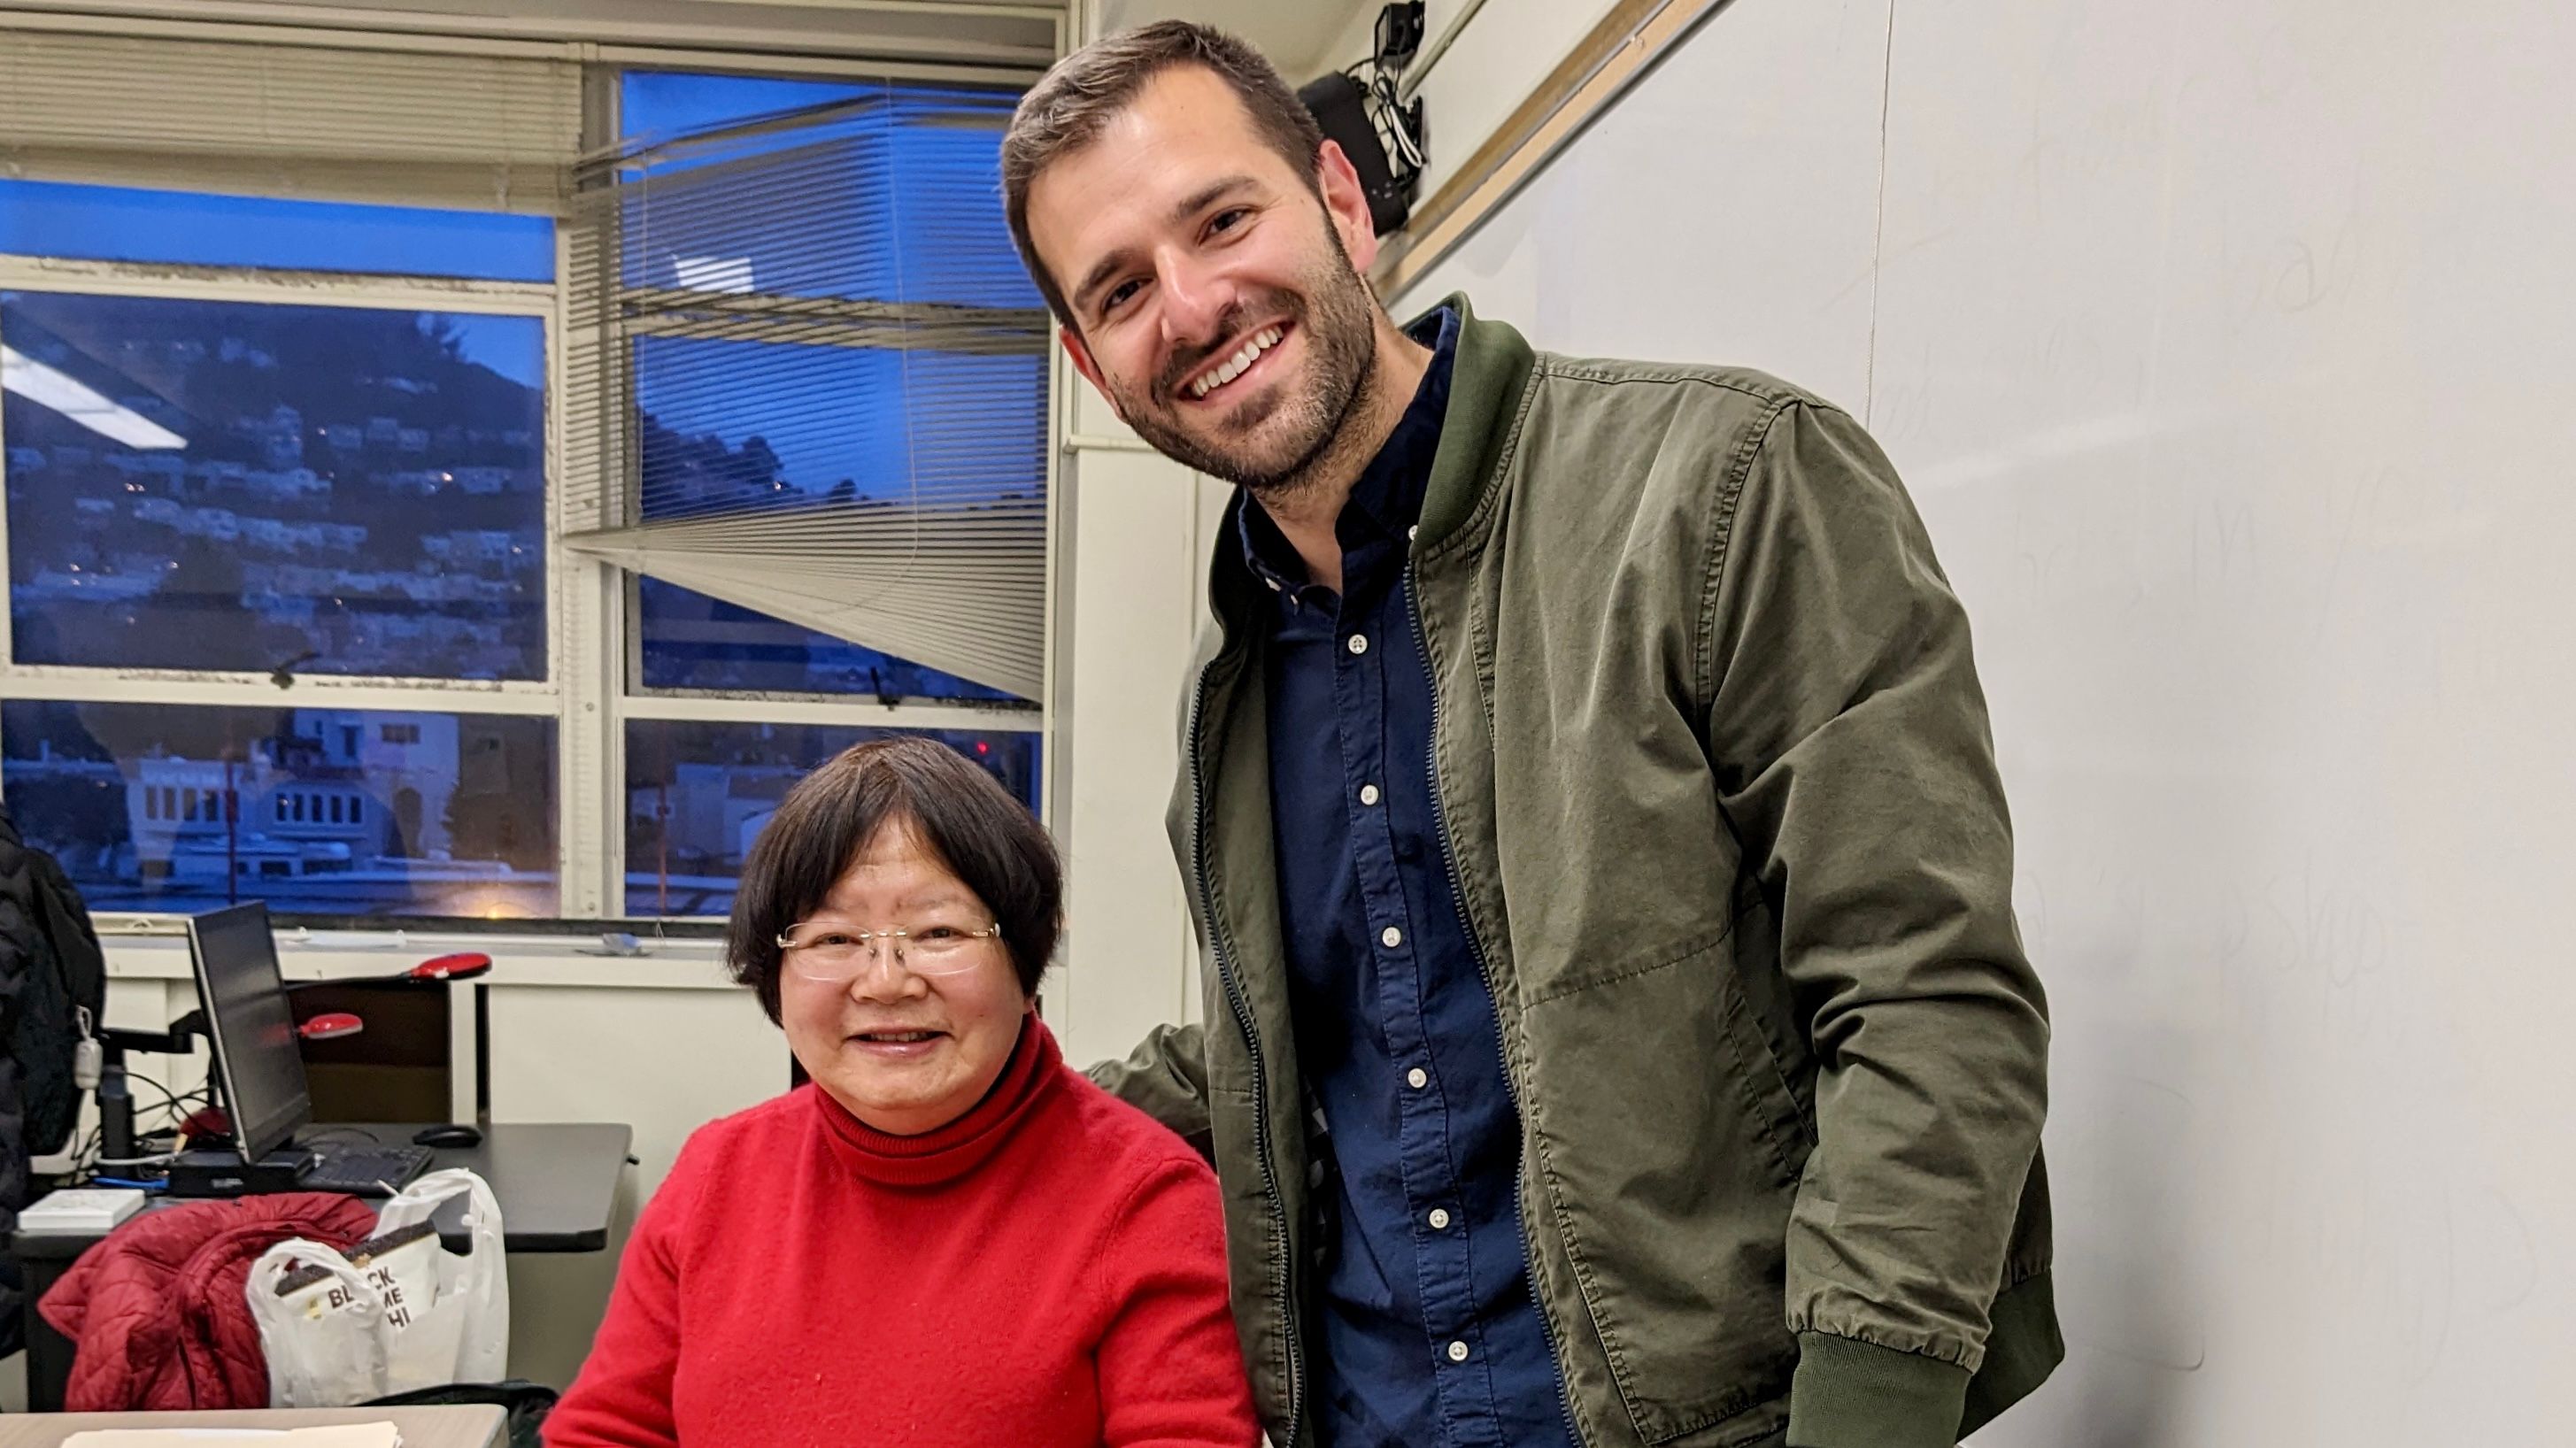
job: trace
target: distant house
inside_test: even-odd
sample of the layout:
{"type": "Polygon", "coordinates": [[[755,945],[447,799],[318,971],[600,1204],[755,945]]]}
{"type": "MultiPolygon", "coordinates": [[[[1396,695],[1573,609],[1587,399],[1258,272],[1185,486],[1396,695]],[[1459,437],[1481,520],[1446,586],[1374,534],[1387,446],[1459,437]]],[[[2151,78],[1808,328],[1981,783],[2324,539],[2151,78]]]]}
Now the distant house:
{"type": "Polygon", "coordinates": [[[204,537],[214,541],[233,542],[241,536],[240,518],[232,510],[219,508],[193,508],[186,511],[179,524],[182,533],[189,536],[204,537]]]}
{"type": "MultiPolygon", "coordinates": [[[[186,464],[185,471],[188,483],[193,490],[201,496],[218,488],[243,486],[248,476],[248,470],[243,463],[221,460],[205,460],[186,464]]],[[[159,458],[168,454],[154,453],[146,457],[159,458]]]]}
{"type": "Polygon", "coordinates": [[[263,470],[248,472],[242,479],[243,485],[254,495],[271,500],[288,501],[327,497],[332,490],[332,483],[308,468],[298,467],[279,470],[263,470]]]}
{"type": "Polygon", "coordinates": [[[47,466],[47,456],[43,450],[31,447],[12,447],[5,450],[5,466],[8,473],[25,474],[41,471],[47,466]]]}
{"type": "Polygon", "coordinates": [[[496,562],[506,561],[511,555],[516,535],[507,530],[455,530],[442,536],[445,546],[441,556],[457,561],[496,562]]]}
{"type": "MultiPolygon", "coordinates": [[[[776,809],[784,794],[806,771],[788,766],[749,766],[686,762],[675,765],[669,784],[629,789],[629,811],[635,819],[659,821],[673,869],[691,873],[710,867],[729,871],[738,867],[744,850],[776,809]]],[[[656,861],[630,860],[630,869],[651,869],[656,861]]]]}
{"type": "Polygon", "coordinates": [[[126,477],[145,476],[157,477],[177,482],[187,471],[187,462],[179,452],[157,450],[148,452],[111,452],[104,458],[108,467],[126,477]]]}
{"type": "Polygon", "coordinates": [[[291,468],[301,463],[305,441],[304,426],[300,412],[290,405],[281,403],[272,410],[264,427],[258,429],[263,441],[266,464],[272,468],[291,468]]]}
{"type": "Polygon", "coordinates": [[[327,423],[319,429],[325,445],[336,453],[355,453],[362,449],[366,440],[365,428],[354,423],[327,423]]]}
{"type": "Polygon", "coordinates": [[[424,454],[428,451],[430,435],[426,428],[400,428],[395,439],[398,451],[411,454],[424,454]]]}
{"type": "Polygon", "coordinates": [[[151,574],[104,573],[76,568],[66,570],[47,569],[37,572],[32,579],[22,581],[19,587],[39,601],[124,602],[140,598],[150,593],[157,582],[151,574]]]}

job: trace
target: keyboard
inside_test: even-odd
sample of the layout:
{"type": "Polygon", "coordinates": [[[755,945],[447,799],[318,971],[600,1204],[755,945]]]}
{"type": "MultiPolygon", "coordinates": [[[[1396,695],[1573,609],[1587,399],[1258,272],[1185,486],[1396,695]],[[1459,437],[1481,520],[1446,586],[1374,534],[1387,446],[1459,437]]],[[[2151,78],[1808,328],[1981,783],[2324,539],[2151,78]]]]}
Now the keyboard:
{"type": "Polygon", "coordinates": [[[434,1156],[431,1148],[414,1145],[352,1145],[331,1143],[316,1145],[317,1161],[297,1180],[300,1190],[338,1192],[363,1197],[387,1198],[427,1170],[434,1156]]]}

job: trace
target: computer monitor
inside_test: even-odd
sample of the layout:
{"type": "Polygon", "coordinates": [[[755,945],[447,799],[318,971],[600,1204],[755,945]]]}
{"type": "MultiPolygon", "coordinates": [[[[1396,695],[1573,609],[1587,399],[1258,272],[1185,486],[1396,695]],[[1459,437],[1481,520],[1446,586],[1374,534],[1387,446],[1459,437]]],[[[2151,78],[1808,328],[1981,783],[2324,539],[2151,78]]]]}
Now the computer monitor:
{"type": "Polygon", "coordinates": [[[196,982],[207,1025],[215,1075],[226,1104],[238,1148],[245,1162],[256,1162],[291,1141],[296,1130],[310,1122],[312,1107],[296,1024],[285,988],[265,903],[254,901],[195,916],[187,922],[196,982]]]}

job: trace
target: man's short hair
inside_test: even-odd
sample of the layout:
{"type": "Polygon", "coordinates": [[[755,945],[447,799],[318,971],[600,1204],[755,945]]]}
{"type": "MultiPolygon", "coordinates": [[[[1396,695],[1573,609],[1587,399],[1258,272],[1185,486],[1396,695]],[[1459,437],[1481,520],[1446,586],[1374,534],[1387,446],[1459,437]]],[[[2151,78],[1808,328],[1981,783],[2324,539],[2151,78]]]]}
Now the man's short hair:
{"type": "MultiPolygon", "coordinates": [[[[1023,994],[1034,995],[1055,948],[1061,923],[1061,866],[1051,838],[1028,809],[987,772],[944,744],[918,736],[900,736],[854,745],[798,782],[785,796],[744,861],[727,936],[728,965],[734,980],[750,987],[773,1022],[781,1021],[780,935],[820,906],[859,855],[888,828],[905,828],[993,912],[1023,994]]],[[[870,929],[903,923],[871,920],[870,929]]]]}
{"type": "Polygon", "coordinates": [[[1102,38],[1063,58],[1022,98],[1002,146],[1002,171],[1008,223],[1023,262],[1058,320],[1080,332],[1063,291],[1035,250],[1027,220],[1028,194],[1036,176],[1052,163],[1093,143],[1116,115],[1130,107],[1148,82],[1166,70],[1183,65],[1202,66],[1226,83],[1243,105],[1257,134],[1311,189],[1317,189],[1316,164],[1324,136],[1311,114],[1263,54],[1244,42],[1212,27],[1185,21],[1161,21],[1102,38]]]}

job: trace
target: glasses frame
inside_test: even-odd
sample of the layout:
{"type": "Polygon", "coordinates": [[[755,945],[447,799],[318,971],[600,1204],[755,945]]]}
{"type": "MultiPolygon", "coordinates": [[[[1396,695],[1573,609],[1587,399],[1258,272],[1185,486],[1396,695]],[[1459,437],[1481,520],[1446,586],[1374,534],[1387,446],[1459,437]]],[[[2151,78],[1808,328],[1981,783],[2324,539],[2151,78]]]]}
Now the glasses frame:
{"type": "MultiPolygon", "coordinates": [[[[792,962],[796,954],[811,947],[796,945],[791,939],[795,931],[811,921],[798,921],[776,936],[775,943],[780,952],[782,967],[807,980],[825,984],[846,983],[865,973],[867,967],[880,963],[890,954],[894,963],[912,974],[933,978],[962,974],[973,968],[973,959],[954,969],[921,970],[906,958],[905,944],[911,938],[907,929],[899,926],[881,930],[855,930],[844,932],[853,936],[864,953],[864,964],[843,975],[818,975],[797,968],[792,962]],[[879,942],[891,942],[890,952],[879,942]]],[[[968,941],[988,940],[1000,941],[1003,933],[1001,924],[997,919],[983,929],[959,932],[968,941]]]]}

